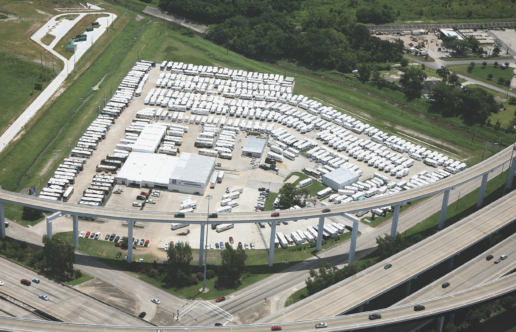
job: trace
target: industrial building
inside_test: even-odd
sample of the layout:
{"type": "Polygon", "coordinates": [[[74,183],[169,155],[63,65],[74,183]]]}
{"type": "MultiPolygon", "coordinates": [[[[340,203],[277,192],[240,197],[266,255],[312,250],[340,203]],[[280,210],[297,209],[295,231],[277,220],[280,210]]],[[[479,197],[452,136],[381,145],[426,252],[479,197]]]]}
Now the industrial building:
{"type": "Polygon", "coordinates": [[[342,189],[346,186],[348,186],[359,181],[359,174],[356,173],[346,168],[338,168],[333,171],[323,175],[322,182],[325,185],[335,190],[342,189]]]}
{"type": "Polygon", "coordinates": [[[167,131],[167,127],[162,125],[156,124],[147,124],[138,137],[135,144],[132,147],[132,152],[155,153],[157,149],[160,145],[167,131]]]}
{"type": "Polygon", "coordinates": [[[267,140],[253,137],[248,137],[250,138],[247,138],[244,146],[242,152],[242,156],[246,156],[256,158],[261,158],[265,148],[267,140]]]}
{"type": "Polygon", "coordinates": [[[125,163],[116,176],[116,182],[122,185],[153,188],[192,194],[203,194],[208,186],[215,166],[215,158],[186,153],[182,153],[180,157],[174,157],[163,154],[132,152],[125,163]]]}

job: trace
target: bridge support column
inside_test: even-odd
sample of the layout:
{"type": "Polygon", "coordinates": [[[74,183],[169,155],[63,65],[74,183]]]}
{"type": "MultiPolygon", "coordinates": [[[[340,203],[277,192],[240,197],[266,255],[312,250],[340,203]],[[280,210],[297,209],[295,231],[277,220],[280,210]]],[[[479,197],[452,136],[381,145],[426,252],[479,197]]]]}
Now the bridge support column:
{"type": "Polygon", "coordinates": [[[319,219],[318,231],[317,238],[316,251],[320,251],[322,247],[323,232],[324,222],[324,218],[322,215],[319,219]]]}
{"type": "Polygon", "coordinates": [[[127,262],[129,262],[129,263],[133,261],[133,246],[134,242],[133,235],[133,222],[132,220],[128,220],[127,222],[128,226],[128,257],[127,262]]]}
{"type": "Polygon", "coordinates": [[[488,174],[490,174],[486,172],[482,177],[482,181],[481,185],[478,199],[477,204],[477,208],[478,208],[482,207],[483,203],[484,195],[485,195],[485,191],[488,179],[488,174]]]}
{"type": "Polygon", "coordinates": [[[49,218],[46,219],[46,224],[47,236],[50,238],[52,238],[52,220],[49,220],[49,218]]]}
{"type": "Polygon", "coordinates": [[[364,304],[361,304],[358,308],[358,312],[360,313],[364,311],[364,304]]]}
{"type": "Polygon", "coordinates": [[[453,323],[454,323],[455,313],[451,313],[449,319],[450,322],[453,323]]]}
{"type": "Polygon", "coordinates": [[[348,259],[348,265],[351,265],[355,260],[355,256],[356,244],[357,240],[359,223],[358,219],[355,218],[345,213],[342,215],[349,220],[353,222],[352,235],[350,246],[350,249],[348,259]]]}
{"type": "Polygon", "coordinates": [[[397,205],[395,205],[393,218],[391,226],[391,237],[394,239],[396,237],[397,231],[398,222],[400,209],[401,205],[399,204],[397,205]]]}
{"type": "Polygon", "coordinates": [[[440,316],[437,320],[437,324],[436,328],[437,332],[441,332],[443,331],[444,319],[445,317],[444,316],[440,316]]]}
{"type": "Polygon", "coordinates": [[[79,244],[79,234],[78,219],[78,215],[73,215],[73,242],[74,248],[78,248],[79,244]]]}
{"type": "Polygon", "coordinates": [[[206,225],[205,223],[201,223],[200,241],[199,262],[199,267],[202,267],[203,265],[203,258],[204,254],[205,232],[206,225]]]}
{"type": "Polygon", "coordinates": [[[411,283],[412,279],[408,280],[410,281],[407,281],[405,288],[405,296],[409,296],[410,295],[411,283]]]}
{"type": "MultiPolygon", "coordinates": [[[[504,189],[504,193],[505,193],[505,189],[510,189],[512,186],[512,184],[515,172],[516,172],[516,157],[515,157],[513,158],[512,159],[511,164],[507,178],[506,185],[504,189]]],[[[514,150],[513,151],[514,153],[514,150]]]]}
{"type": "Polygon", "coordinates": [[[444,228],[444,226],[446,215],[448,204],[450,192],[450,189],[447,189],[444,193],[442,204],[442,206],[438,228],[440,230],[444,228]]]}
{"type": "Polygon", "coordinates": [[[448,262],[448,271],[451,271],[453,268],[454,257],[451,257],[448,262]]]}
{"type": "Polygon", "coordinates": [[[5,226],[4,206],[4,202],[0,202],[0,239],[4,239],[6,235],[5,226]]]}
{"type": "Polygon", "coordinates": [[[269,255],[268,266],[271,267],[273,266],[273,262],[275,245],[276,226],[276,222],[273,221],[271,227],[270,246],[269,251],[269,255]]]}

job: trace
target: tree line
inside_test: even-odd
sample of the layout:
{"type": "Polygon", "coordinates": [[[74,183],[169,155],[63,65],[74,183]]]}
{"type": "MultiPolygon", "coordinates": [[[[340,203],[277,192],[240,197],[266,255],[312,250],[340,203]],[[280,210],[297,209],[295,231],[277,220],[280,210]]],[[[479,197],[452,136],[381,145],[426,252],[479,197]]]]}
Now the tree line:
{"type": "MultiPolygon", "coordinates": [[[[228,49],[251,58],[264,59],[275,59],[288,58],[303,62],[305,64],[343,72],[351,72],[360,63],[374,63],[397,62],[402,58],[403,42],[399,40],[392,43],[372,36],[364,24],[359,23],[355,14],[347,12],[332,12],[312,11],[302,23],[302,27],[298,27],[290,13],[298,8],[300,2],[295,0],[274,2],[260,1],[226,1],[212,0],[208,1],[160,0],[160,8],[172,13],[176,13],[195,20],[210,24],[207,33],[207,38],[228,49]]],[[[391,10],[383,8],[384,11],[391,10]]]]}

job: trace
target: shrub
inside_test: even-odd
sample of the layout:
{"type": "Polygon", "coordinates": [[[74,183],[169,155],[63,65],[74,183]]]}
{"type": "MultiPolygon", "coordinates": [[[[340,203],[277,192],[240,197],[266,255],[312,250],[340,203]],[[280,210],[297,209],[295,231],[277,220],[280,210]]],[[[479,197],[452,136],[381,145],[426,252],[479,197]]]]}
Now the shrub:
{"type": "Polygon", "coordinates": [[[488,80],[492,80],[493,76],[493,74],[491,73],[489,74],[488,74],[487,78],[488,76],[488,80]]]}
{"type": "Polygon", "coordinates": [[[148,276],[152,278],[156,278],[158,274],[158,271],[155,269],[150,269],[148,273],[148,276]]]}
{"type": "Polygon", "coordinates": [[[75,279],[79,279],[79,278],[83,277],[83,273],[80,270],[74,269],[75,277],[75,279]]]}
{"type": "Polygon", "coordinates": [[[38,219],[43,217],[43,214],[41,210],[36,209],[29,207],[24,206],[22,212],[22,216],[23,220],[32,221],[34,221],[38,219]]]}
{"type": "Polygon", "coordinates": [[[483,67],[485,68],[487,66],[487,62],[485,60],[482,64],[483,67]]]}
{"type": "Polygon", "coordinates": [[[505,80],[505,79],[501,77],[498,79],[498,83],[500,84],[504,84],[505,80]]]}
{"type": "Polygon", "coordinates": [[[495,68],[499,66],[497,65],[499,65],[497,61],[496,60],[493,64],[493,65],[495,68]]]}
{"type": "Polygon", "coordinates": [[[207,270],[206,277],[208,279],[214,278],[215,276],[215,274],[213,270],[207,270]]]}
{"type": "Polygon", "coordinates": [[[473,72],[471,71],[475,68],[472,66],[468,66],[467,69],[468,72],[473,72]]]}
{"type": "Polygon", "coordinates": [[[196,278],[199,280],[204,280],[204,274],[202,272],[199,272],[196,274],[196,278]]]}
{"type": "Polygon", "coordinates": [[[187,29],[182,29],[179,31],[181,35],[184,35],[188,37],[193,37],[195,34],[194,30],[193,30],[189,28],[185,28],[187,29]]]}

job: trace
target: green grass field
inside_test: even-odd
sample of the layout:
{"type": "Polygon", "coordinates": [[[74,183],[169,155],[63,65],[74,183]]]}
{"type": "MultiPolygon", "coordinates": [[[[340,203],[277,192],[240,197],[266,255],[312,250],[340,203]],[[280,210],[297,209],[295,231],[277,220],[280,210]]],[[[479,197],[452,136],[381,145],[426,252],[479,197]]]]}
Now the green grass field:
{"type": "Polygon", "coordinates": [[[41,42],[45,44],[46,45],[50,45],[52,42],[56,37],[54,35],[50,34],[46,34],[42,39],[41,37],[41,42]]]}
{"type": "MultiPolygon", "coordinates": [[[[326,188],[323,184],[317,181],[313,180],[312,184],[304,188],[308,190],[309,192],[309,196],[316,196],[317,192],[318,192],[326,188]]],[[[287,182],[288,179],[293,176],[297,176],[298,178],[297,180],[292,183],[297,186],[299,183],[301,181],[309,178],[310,177],[300,172],[293,172],[286,178],[285,178],[284,182],[287,182]]]]}
{"type": "Polygon", "coordinates": [[[265,201],[264,207],[264,211],[274,211],[275,209],[273,206],[273,204],[278,195],[278,193],[270,192],[265,201]]]}
{"type": "Polygon", "coordinates": [[[466,68],[470,65],[453,65],[447,66],[451,71],[455,71],[459,74],[466,76],[503,89],[508,89],[508,87],[502,84],[498,84],[498,79],[502,78],[505,80],[511,80],[515,76],[513,68],[502,69],[498,67],[495,67],[491,64],[489,64],[485,67],[482,66],[482,62],[475,62],[476,64],[472,72],[468,72],[466,68]],[[493,77],[490,81],[488,78],[489,73],[493,75],[493,77]]]}
{"type": "Polygon", "coordinates": [[[69,282],[65,282],[65,284],[72,286],[75,286],[83,283],[90,280],[94,279],[95,278],[85,273],[84,272],[82,277],[69,282]]]}
{"type": "MultiPolygon", "coordinates": [[[[313,256],[316,252],[314,248],[310,248],[308,244],[300,246],[291,246],[287,249],[276,248],[274,256],[274,264],[273,268],[268,268],[268,249],[247,250],[246,272],[242,281],[242,285],[235,289],[227,290],[216,290],[215,285],[216,278],[207,280],[207,286],[211,291],[206,294],[199,294],[199,284],[179,289],[171,288],[157,280],[139,272],[130,271],[140,279],[177,296],[182,296],[186,298],[194,298],[213,299],[221,296],[225,296],[237,290],[250,285],[313,256]]],[[[79,238],[79,250],[96,257],[100,258],[106,263],[124,271],[129,271],[129,264],[123,260],[127,254],[127,250],[122,250],[114,246],[113,242],[98,240],[79,238]],[[119,251],[123,253],[117,260],[116,256],[119,251]]],[[[155,259],[158,263],[162,263],[162,259],[150,253],[148,248],[138,247],[133,253],[133,260],[144,259],[144,264],[152,264],[155,259]]],[[[325,249],[334,246],[349,239],[352,233],[348,231],[336,239],[324,240],[321,248],[325,249]]],[[[208,266],[221,264],[220,250],[208,250],[207,262],[208,266]]],[[[192,274],[197,272],[199,255],[199,249],[192,249],[192,274]]],[[[72,245],[72,231],[53,235],[72,245]]]]}

